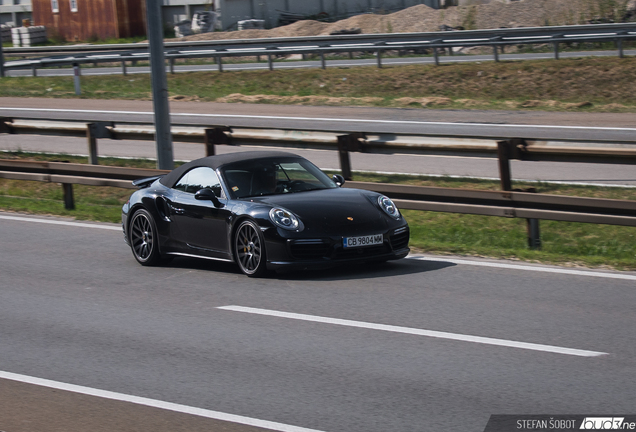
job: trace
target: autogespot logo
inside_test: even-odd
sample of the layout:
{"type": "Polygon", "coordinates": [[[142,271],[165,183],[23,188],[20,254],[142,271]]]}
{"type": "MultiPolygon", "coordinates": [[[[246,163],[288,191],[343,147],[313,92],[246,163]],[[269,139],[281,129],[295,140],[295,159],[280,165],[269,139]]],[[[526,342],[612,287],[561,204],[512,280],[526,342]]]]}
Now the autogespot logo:
{"type": "Polygon", "coordinates": [[[632,431],[636,432],[636,416],[632,415],[598,415],[594,416],[582,415],[526,415],[522,417],[515,415],[491,415],[484,431],[485,432],[509,432],[516,431],[551,432],[574,432],[578,430],[603,431],[611,430],[632,431]]]}
{"type": "Polygon", "coordinates": [[[632,430],[636,429],[636,423],[632,422],[628,423],[624,421],[626,417],[585,417],[579,429],[588,430],[632,430]]]}

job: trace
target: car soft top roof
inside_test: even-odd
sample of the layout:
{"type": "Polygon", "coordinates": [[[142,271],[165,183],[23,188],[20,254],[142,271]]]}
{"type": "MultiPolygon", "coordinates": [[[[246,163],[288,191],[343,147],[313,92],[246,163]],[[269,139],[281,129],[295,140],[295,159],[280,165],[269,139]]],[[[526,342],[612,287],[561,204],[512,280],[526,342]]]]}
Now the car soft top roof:
{"type": "Polygon", "coordinates": [[[160,183],[171,188],[181,177],[184,173],[196,167],[208,167],[216,170],[218,168],[224,165],[237,162],[257,160],[267,158],[301,157],[293,153],[277,151],[250,151],[248,152],[239,152],[205,157],[191,161],[175,169],[160,179],[160,183]]]}

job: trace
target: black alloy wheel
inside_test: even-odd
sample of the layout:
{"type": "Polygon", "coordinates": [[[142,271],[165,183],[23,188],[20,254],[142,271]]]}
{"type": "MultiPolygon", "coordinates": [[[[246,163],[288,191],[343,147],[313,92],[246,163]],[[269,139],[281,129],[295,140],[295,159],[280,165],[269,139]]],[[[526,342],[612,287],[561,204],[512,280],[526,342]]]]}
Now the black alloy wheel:
{"type": "Polygon", "coordinates": [[[250,277],[260,277],[264,275],[266,271],[266,258],[264,240],[260,229],[253,221],[247,220],[240,224],[235,233],[234,240],[234,248],[236,261],[241,271],[246,275],[250,277]]]}
{"type": "Polygon", "coordinates": [[[148,266],[157,264],[160,260],[160,256],[158,248],[158,242],[156,226],[153,217],[148,211],[142,209],[137,211],[133,214],[129,229],[130,243],[133,254],[137,261],[143,265],[148,266]]]}

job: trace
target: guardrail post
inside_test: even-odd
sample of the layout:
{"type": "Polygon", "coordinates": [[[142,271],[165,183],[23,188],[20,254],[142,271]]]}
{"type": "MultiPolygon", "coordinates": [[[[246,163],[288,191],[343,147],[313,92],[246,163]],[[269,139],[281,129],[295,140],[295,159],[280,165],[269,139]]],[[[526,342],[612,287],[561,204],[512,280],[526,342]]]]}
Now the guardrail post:
{"type": "Polygon", "coordinates": [[[540,229],[539,220],[535,218],[526,219],[527,223],[528,245],[530,249],[535,250],[540,250],[541,246],[540,229]]]}
{"type": "Polygon", "coordinates": [[[122,69],[122,73],[125,77],[127,74],[126,62],[123,59],[121,62],[122,69]]]}
{"type": "Polygon", "coordinates": [[[89,155],[89,163],[93,165],[98,165],[99,163],[98,159],[97,146],[97,128],[94,123],[90,123],[86,125],[87,127],[87,133],[86,131],[87,136],[89,155]]]}
{"type": "Polygon", "coordinates": [[[559,42],[555,41],[551,42],[553,43],[554,52],[555,60],[559,60],[559,42]]]}
{"type": "Polygon", "coordinates": [[[352,180],[352,172],[349,154],[350,151],[362,151],[362,140],[367,138],[365,134],[356,132],[346,135],[337,136],[339,156],[342,174],[345,180],[352,180]]]}
{"type": "MultiPolygon", "coordinates": [[[[435,64],[439,66],[440,62],[439,61],[439,49],[437,46],[433,46],[433,53],[435,61],[435,64]]],[[[441,39],[438,39],[430,41],[431,44],[437,44],[443,42],[441,39]]]]}
{"type": "MultiPolygon", "coordinates": [[[[269,69],[271,71],[273,71],[274,67],[273,60],[274,60],[272,54],[270,53],[267,54],[269,69]]],[[[280,49],[276,46],[270,46],[265,48],[269,51],[279,50],[277,49],[280,49]]]]}
{"type": "Polygon", "coordinates": [[[500,179],[501,189],[505,191],[511,191],[512,187],[511,183],[510,158],[510,153],[511,141],[501,141],[497,142],[498,150],[498,159],[500,179]]]}
{"type": "Polygon", "coordinates": [[[218,70],[219,72],[223,72],[223,69],[222,56],[218,56],[217,55],[216,60],[218,66],[218,70]]]}
{"type": "Polygon", "coordinates": [[[339,157],[341,169],[342,174],[345,180],[352,180],[352,173],[350,159],[347,147],[347,142],[349,135],[343,136],[338,136],[338,145],[339,157]]]}
{"type": "Polygon", "coordinates": [[[221,144],[232,145],[232,136],[225,133],[227,132],[232,133],[232,128],[225,126],[219,127],[209,128],[205,129],[205,136],[206,156],[211,156],[215,155],[215,144],[221,144]]]}
{"type": "Polygon", "coordinates": [[[325,56],[323,51],[321,51],[320,54],[321,63],[321,67],[322,69],[326,69],[326,63],[325,56]]]}
{"type": "Polygon", "coordinates": [[[35,77],[37,76],[37,68],[35,64],[33,64],[32,67],[32,76],[35,77]]]}
{"type": "Polygon", "coordinates": [[[75,209],[73,190],[73,184],[68,183],[64,183],[62,184],[63,190],[63,194],[65,209],[67,210],[71,210],[75,209]]]}
{"type": "Polygon", "coordinates": [[[95,122],[86,124],[87,132],[86,132],[88,144],[89,158],[89,163],[95,165],[99,164],[98,158],[97,141],[98,138],[113,138],[111,131],[107,127],[114,127],[113,122],[95,122]]]}
{"type": "MultiPolygon", "coordinates": [[[[501,182],[501,187],[503,191],[512,191],[510,164],[510,159],[523,159],[522,148],[527,145],[524,139],[511,139],[509,140],[497,142],[498,148],[498,158],[501,182]]],[[[528,247],[533,250],[537,250],[541,248],[541,240],[540,235],[539,220],[535,218],[527,218],[527,231],[528,247]]],[[[534,187],[533,189],[523,192],[534,192],[534,187]]]]}
{"type": "Polygon", "coordinates": [[[175,59],[171,57],[170,59],[169,57],[169,69],[171,74],[174,74],[175,72],[175,68],[174,70],[175,64],[175,59]]]}
{"type": "MultiPolygon", "coordinates": [[[[378,47],[376,55],[377,59],[377,66],[378,68],[382,68],[382,59],[383,49],[378,47]]],[[[377,42],[379,43],[375,43],[374,45],[386,45],[386,42],[377,42]]]]}
{"type": "Polygon", "coordinates": [[[78,63],[74,63],[73,65],[74,77],[74,86],[76,96],[81,94],[81,89],[80,78],[81,72],[80,67],[78,63]]]}
{"type": "MultiPolygon", "coordinates": [[[[498,45],[494,44],[493,45],[494,61],[497,62],[499,62],[499,54],[498,45]]],[[[490,41],[493,42],[503,39],[501,38],[503,37],[498,36],[499,37],[491,38],[490,41]]]]}
{"type": "Polygon", "coordinates": [[[622,38],[618,38],[616,44],[617,42],[617,46],[619,54],[619,58],[624,58],[623,41],[623,39],[622,38]]]}

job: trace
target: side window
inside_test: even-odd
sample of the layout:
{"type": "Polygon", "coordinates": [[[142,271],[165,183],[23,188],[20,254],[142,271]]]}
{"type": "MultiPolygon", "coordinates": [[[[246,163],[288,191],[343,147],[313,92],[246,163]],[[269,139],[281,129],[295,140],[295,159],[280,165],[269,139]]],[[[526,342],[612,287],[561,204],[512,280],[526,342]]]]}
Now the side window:
{"type": "Polygon", "coordinates": [[[54,13],[58,13],[59,11],[59,9],[58,0],[51,0],[51,5],[53,14],[54,13]]]}
{"type": "Polygon", "coordinates": [[[187,179],[189,175],[189,172],[186,172],[173,187],[173,189],[179,190],[184,192],[186,191],[187,183],[187,179]]]}
{"type": "Polygon", "coordinates": [[[70,4],[71,12],[76,12],[78,11],[77,0],[70,0],[70,4]]]}
{"type": "Polygon", "coordinates": [[[212,190],[218,198],[222,196],[222,191],[219,179],[216,173],[213,169],[205,167],[198,167],[200,168],[195,168],[184,174],[174,187],[174,189],[180,190],[189,193],[195,193],[201,189],[207,188],[212,190]]]}

